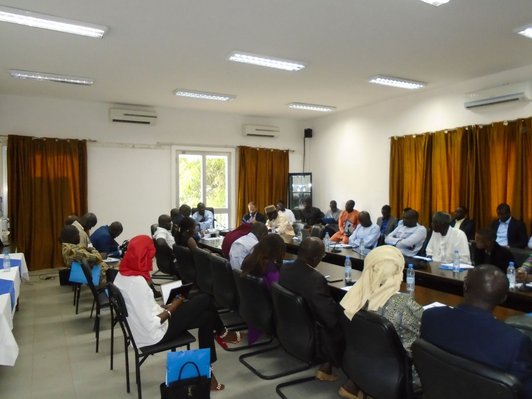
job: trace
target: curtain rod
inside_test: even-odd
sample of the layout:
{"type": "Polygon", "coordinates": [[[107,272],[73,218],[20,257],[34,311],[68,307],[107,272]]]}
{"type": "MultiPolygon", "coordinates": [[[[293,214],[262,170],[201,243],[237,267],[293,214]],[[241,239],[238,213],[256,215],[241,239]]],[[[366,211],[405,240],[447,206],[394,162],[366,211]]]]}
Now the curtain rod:
{"type": "MultiPolygon", "coordinates": [[[[492,125],[492,126],[496,123],[502,123],[505,127],[511,122],[523,122],[530,117],[525,118],[520,118],[512,120],[506,120],[493,122],[489,122],[484,124],[475,124],[457,127],[444,129],[440,130],[447,134],[449,132],[462,128],[467,130],[476,126],[481,127],[481,128],[486,125],[492,125]]],[[[400,136],[396,135],[388,137],[388,139],[396,139],[400,137],[411,137],[427,135],[435,134],[438,131],[432,131],[430,132],[420,133],[408,134],[400,136]]]]}

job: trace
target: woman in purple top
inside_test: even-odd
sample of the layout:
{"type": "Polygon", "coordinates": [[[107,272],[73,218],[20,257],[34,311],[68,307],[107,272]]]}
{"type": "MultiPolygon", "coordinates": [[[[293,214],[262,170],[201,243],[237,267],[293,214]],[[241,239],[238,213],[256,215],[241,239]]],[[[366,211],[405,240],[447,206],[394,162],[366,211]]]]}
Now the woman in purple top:
{"type": "MultiPolygon", "coordinates": [[[[281,237],[276,234],[270,234],[261,238],[250,254],[243,261],[241,268],[243,275],[250,275],[262,278],[266,284],[269,289],[273,282],[278,282],[279,278],[279,271],[284,259],[286,249],[286,245],[281,237]]],[[[261,334],[251,326],[248,326],[248,343],[251,344],[257,341],[261,334]]]]}

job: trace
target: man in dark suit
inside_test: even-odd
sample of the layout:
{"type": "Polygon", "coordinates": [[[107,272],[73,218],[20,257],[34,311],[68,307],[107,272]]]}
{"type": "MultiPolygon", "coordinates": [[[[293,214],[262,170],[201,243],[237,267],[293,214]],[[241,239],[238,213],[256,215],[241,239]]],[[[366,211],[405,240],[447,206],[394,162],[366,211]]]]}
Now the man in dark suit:
{"type": "Polygon", "coordinates": [[[381,210],[382,216],[378,218],[376,222],[380,229],[380,237],[378,242],[378,246],[384,244],[384,238],[393,231],[397,227],[398,221],[391,213],[391,209],[390,205],[384,205],[381,210]]]}
{"type": "Polygon", "coordinates": [[[474,220],[468,218],[468,208],[462,205],[461,205],[456,208],[454,215],[454,218],[451,222],[451,227],[459,228],[461,230],[465,233],[468,240],[473,240],[475,237],[475,224],[474,220]]]}
{"type": "Polygon", "coordinates": [[[500,246],[496,241],[495,231],[489,229],[482,229],[475,234],[475,250],[473,255],[475,264],[479,265],[482,264],[489,264],[497,266],[505,273],[508,266],[509,262],[514,262],[515,267],[515,259],[510,250],[505,247],[500,246]]]}
{"type": "Polygon", "coordinates": [[[498,219],[492,222],[492,229],[496,232],[497,242],[502,246],[520,248],[525,248],[527,244],[528,238],[525,224],[520,220],[514,219],[511,215],[511,210],[509,205],[505,203],[498,204],[497,211],[498,219]]]}
{"type": "Polygon", "coordinates": [[[321,220],[324,216],[323,212],[319,208],[312,206],[312,200],[310,197],[306,197],[303,201],[304,206],[300,211],[301,220],[305,225],[307,227],[313,226],[313,225],[321,223],[321,220]]]}
{"type": "Polygon", "coordinates": [[[257,210],[255,202],[251,201],[248,204],[248,210],[249,212],[242,217],[241,223],[250,223],[259,222],[266,223],[267,219],[266,220],[266,216],[259,212],[257,210]]]}
{"type": "Polygon", "coordinates": [[[513,327],[495,319],[492,314],[493,309],[499,304],[505,300],[508,290],[508,280],[502,271],[493,265],[482,265],[469,271],[464,281],[464,301],[455,308],[445,307],[432,308],[425,311],[422,317],[420,334],[422,338],[445,350],[455,354],[509,373],[518,378],[525,388],[525,397],[532,398],[532,342],[530,338],[513,327]]]}
{"type": "Polygon", "coordinates": [[[316,373],[316,378],[321,380],[334,381],[338,377],[332,374],[332,365],[339,366],[341,362],[341,354],[344,348],[342,330],[340,322],[344,310],[332,297],[325,277],[315,269],[325,254],[325,249],[322,240],[316,237],[308,237],[301,242],[297,258],[293,263],[285,264],[281,269],[279,283],[284,287],[302,297],[308,305],[317,321],[323,325],[320,334],[324,358],[329,360],[320,366],[316,373]]]}

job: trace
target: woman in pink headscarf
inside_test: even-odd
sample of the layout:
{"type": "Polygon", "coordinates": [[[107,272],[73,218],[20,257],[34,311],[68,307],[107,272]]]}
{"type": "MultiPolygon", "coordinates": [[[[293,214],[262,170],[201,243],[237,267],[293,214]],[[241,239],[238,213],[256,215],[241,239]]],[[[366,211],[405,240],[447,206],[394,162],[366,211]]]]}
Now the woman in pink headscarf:
{"type": "MultiPolygon", "coordinates": [[[[139,347],[170,341],[183,332],[189,329],[198,328],[198,339],[200,348],[209,348],[211,352],[211,363],[215,362],[217,357],[214,345],[214,333],[221,337],[226,342],[230,342],[236,339],[223,325],[209,296],[205,294],[200,294],[186,301],[181,297],[174,299],[169,305],[161,306],[155,300],[153,292],[150,288],[152,265],[155,249],[152,238],[144,235],[139,235],[130,240],[127,251],[120,265],[119,272],[115,279],[114,283],[120,290],[124,298],[128,314],[127,319],[136,342],[139,347]]],[[[225,385],[219,384],[212,373],[211,390],[223,390],[225,385]]]]}

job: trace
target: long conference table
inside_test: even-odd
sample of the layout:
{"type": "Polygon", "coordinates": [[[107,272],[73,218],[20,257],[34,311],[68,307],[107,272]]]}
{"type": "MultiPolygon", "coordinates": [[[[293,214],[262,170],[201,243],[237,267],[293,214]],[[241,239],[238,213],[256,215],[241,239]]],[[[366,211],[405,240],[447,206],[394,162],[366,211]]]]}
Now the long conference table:
{"type": "Polygon", "coordinates": [[[10,253],[11,267],[8,271],[3,271],[3,257],[0,257],[0,365],[9,366],[14,366],[19,352],[18,345],[12,332],[13,326],[13,319],[17,307],[20,290],[21,280],[29,281],[29,274],[25,258],[23,253],[10,253]]]}
{"type": "MultiPolygon", "coordinates": [[[[414,263],[416,268],[416,284],[414,295],[417,302],[424,306],[436,302],[452,306],[459,304],[463,298],[463,281],[467,272],[463,271],[458,273],[440,269],[440,262],[426,262],[415,259],[405,258],[405,264],[414,263]]],[[[363,268],[363,257],[349,248],[339,248],[333,251],[327,251],[325,256],[316,269],[327,277],[332,294],[339,300],[347,291],[346,285],[344,281],[344,271],[343,267],[346,257],[350,256],[353,269],[352,279],[356,281],[359,277],[363,268]]],[[[495,316],[502,320],[514,315],[532,311],[532,293],[519,291],[518,289],[511,289],[505,302],[496,308],[494,312],[495,316]]],[[[198,245],[211,251],[221,253],[221,245],[224,237],[201,239],[198,245]]],[[[287,259],[294,259],[299,247],[298,241],[287,242],[287,259]]],[[[404,282],[401,290],[405,291],[404,282]]]]}

